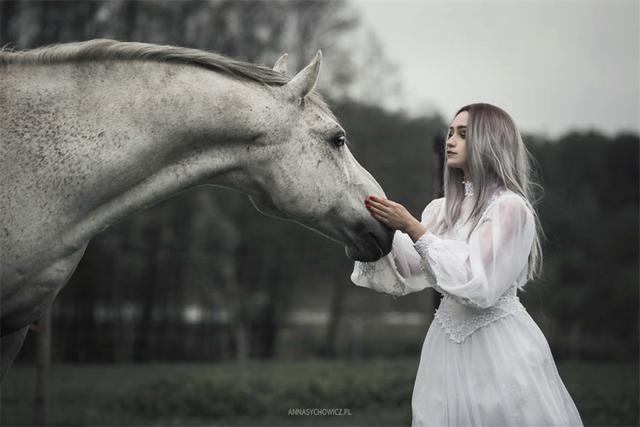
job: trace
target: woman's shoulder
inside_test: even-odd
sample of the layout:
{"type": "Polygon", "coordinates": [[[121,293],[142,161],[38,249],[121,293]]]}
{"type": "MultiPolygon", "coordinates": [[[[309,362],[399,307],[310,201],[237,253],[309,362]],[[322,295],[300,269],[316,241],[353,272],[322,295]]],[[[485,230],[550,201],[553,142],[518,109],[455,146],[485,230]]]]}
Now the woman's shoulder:
{"type": "Polygon", "coordinates": [[[440,211],[440,207],[445,204],[444,203],[445,198],[443,197],[439,197],[441,198],[436,198],[431,200],[423,210],[421,216],[424,220],[425,216],[432,215],[440,211]]]}
{"type": "Polygon", "coordinates": [[[425,212],[429,210],[437,208],[444,204],[445,200],[445,197],[441,197],[439,198],[435,198],[430,201],[427,205],[424,210],[425,212]]]}
{"type": "Polygon", "coordinates": [[[496,192],[492,197],[492,201],[498,200],[513,199],[518,200],[526,205],[528,204],[527,199],[522,195],[510,189],[506,188],[502,188],[496,192]]]}
{"type": "Polygon", "coordinates": [[[527,199],[522,195],[510,189],[503,187],[495,192],[490,198],[489,202],[488,202],[484,211],[485,215],[487,214],[496,208],[510,208],[520,212],[527,211],[531,211],[531,206],[527,199]]]}

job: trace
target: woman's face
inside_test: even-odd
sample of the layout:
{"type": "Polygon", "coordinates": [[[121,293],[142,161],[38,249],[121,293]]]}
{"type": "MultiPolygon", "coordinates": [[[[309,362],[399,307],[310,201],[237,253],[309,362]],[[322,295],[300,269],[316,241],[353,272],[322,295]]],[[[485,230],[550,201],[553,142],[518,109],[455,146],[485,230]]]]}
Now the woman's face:
{"type": "Polygon", "coordinates": [[[448,131],[446,143],[446,151],[447,165],[450,167],[459,168],[463,169],[466,178],[468,176],[466,148],[466,142],[468,115],[468,111],[463,111],[456,116],[450,126],[448,131]]]}

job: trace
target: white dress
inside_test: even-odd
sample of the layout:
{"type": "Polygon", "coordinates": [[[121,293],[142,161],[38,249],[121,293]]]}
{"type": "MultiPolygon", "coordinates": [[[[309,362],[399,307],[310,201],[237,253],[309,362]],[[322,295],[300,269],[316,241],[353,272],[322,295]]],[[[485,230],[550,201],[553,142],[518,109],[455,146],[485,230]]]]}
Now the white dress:
{"type": "Polygon", "coordinates": [[[366,263],[356,261],[351,279],[355,284],[398,297],[431,286],[444,296],[425,337],[412,396],[412,426],[584,426],[579,413],[558,372],[546,338],[519,300],[517,290],[527,282],[528,260],[534,236],[534,217],[523,197],[501,186],[494,186],[489,189],[490,201],[473,233],[465,240],[471,224],[463,223],[472,208],[474,191],[471,183],[464,182],[465,190],[461,219],[452,230],[438,236],[429,230],[444,210],[444,198],[435,199],[423,210],[421,222],[428,230],[415,244],[407,234],[396,230],[391,253],[376,262],[366,263]]]}

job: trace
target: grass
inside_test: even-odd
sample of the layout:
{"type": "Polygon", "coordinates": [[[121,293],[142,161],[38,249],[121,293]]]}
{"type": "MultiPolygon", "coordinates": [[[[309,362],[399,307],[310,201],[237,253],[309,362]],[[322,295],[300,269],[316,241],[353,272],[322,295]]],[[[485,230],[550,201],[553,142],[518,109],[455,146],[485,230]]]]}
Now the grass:
{"type": "MultiPolygon", "coordinates": [[[[254,361],[243,363],[190,364],[160,363],[137,365],[54,365],[52,369],[50,415],[51,425],[80,426],[196,425],[273,426],[316,425],[339,426],[379,426],[411,425],[411,394],[418,360],[394,359],[388,360],[345,361],[316,360],[304,361],[254,361]],[[351,414],[343,416],[288,416],[289,408],[347,408],[351,414]]],[[[557,363],[561,376],[578,407],[586,426],[638,426],[638,363],[594,363],[578,361],[557,363]]],[[[32,425],[35,373],[31,366],[13,366],[2,389],[1,425],[32,425]]]]}

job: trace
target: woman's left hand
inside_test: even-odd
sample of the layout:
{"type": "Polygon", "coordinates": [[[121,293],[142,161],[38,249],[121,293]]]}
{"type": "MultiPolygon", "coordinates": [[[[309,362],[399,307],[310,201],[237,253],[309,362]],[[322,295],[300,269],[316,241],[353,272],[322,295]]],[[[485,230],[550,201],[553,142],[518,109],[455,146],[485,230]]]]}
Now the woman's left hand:
{"type": "Polygon", "coordinates": [[[413,217],[403,205],[385,198],[381,198],[374,196],[370,196],[365,200],[365,204],[372,215],[377,219],[382,222],[390,228],[395,230],[399,230],[406,233],[409,228],[419,222],[419,221],[413,217]]]}

